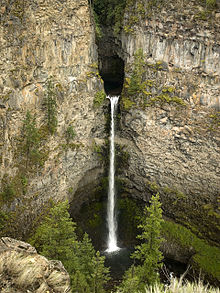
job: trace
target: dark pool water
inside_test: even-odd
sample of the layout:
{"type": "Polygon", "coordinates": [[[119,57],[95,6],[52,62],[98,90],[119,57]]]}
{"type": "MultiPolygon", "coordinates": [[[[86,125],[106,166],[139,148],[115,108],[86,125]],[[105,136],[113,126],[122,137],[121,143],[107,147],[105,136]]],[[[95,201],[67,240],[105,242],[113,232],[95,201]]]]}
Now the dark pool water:
{"type": "MultiPolygon", "coordinates": [[[[134,263],[134,260],[130,258],[130,255],[134,252],[134,248],[123,248],[118,251],[112,253],[108,253],[104,252],[102,253],[106,258],[106,263],[105,261],[106,266],[110,268],[110,273],[113,280],[121,280],[125,271],[128,270],[130,266],[134,263]]],[[[173,276],[180,277],[187,270],[187,266],[186,265],[176,261],[169,259],[165,258],[164,261],[164,266],[160,273],[161,279],[161,281],[166,283],[167,279],[167,276],[170,276],[170,274],[175,275],[173,276]]]]}
{"type": "Polygon", "coordinates": [[[116,280],[120,280],[122,277],[125,271],[133,264],[133,260],[130,257],[130,256],[134,249],[122,248],[120,250],[112,253],[109,253],[103,252],[103,256],[104,254],[106,258],[106,262],[105,263],[107,267],[110,267],[110,273],[112,278],[116,280]]]}

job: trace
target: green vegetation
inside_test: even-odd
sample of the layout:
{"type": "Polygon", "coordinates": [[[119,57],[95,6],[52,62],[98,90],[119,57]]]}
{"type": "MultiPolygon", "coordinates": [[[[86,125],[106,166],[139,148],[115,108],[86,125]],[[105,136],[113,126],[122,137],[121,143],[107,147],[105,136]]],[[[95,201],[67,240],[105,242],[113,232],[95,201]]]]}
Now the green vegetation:
{"type": "MultiPolygon", "coordinates": [[[[216,212],[211,204],[207,204],[203,206],[204,210],[207,212],[208,216],[212,216],[212,217],[214,216],[215,218],[220,220],[220,215],[219,213],[220,207],[218,207],[217,212],[216,212]]],[[[219,196],[217,201],[219,202],[220,200],[220,196],[219,196]]],[[[218,224],[217,228],[218,226],[218,230],[220,230],[220,226],[218,224]]]]}
{"type": "Polygon", "coordinates": [[[12,200],[13,200],[16,194],[15,190],[14,185],[10,180],[10,179],[5,173],[5,176],[3,178],[1,184],[2,182],[2,192],[0,194],[0,201],[4,202],[8,202],[12,200]]]}
{"type": "Polygon", "coordinates": [[[22,138],[22,148],[20,148],[22,153],[26,158],[26,162],[25,164],[27,170],[28,165],[37,165],[41,163],[41,154],[39,150],[40,144],[40,137],[39,132],[36,126],[36,122],[35,117],[32,116],[29,111],[27,111],[25,120],[23,121],[22,138]]]}
{"type": "Polygon", "coordinates": [[[123,145],[116,144],[115,149],[115,155],[116,159],[115,162],[116,172],[116,176],[117,176],[123,172],[123,170],[124,170],[129,166],[129,162],[130,154],[126,151],[126,147],[123,145]]]}
{"type": "MultiPolygon", "coordinates": [[[[139,24],[142,21],[147,18],[152,18],[152,16],[160,13],[162,7],[166,4],[164,0],[151,0],[147,1],[141,0],[93,0],[93,6],[94,16],[96,27],[96,34],[98,38],[101,38],[103,35],[101,27],[104,26],[112,27],[115,35],[119,34],[122,29],[127,33],[134,33],[134,26],[139,24]],[[126,13],[130,17],[124,17],[126,13]]],[[[199,5],[204,7],[204,11],[198,11],[197,18],[202,20],[206,20],[211,17],[213,11],[216,7],[216,0],[202,0],[198,2],[199,5]]]]}
{"type": "Polygon", "coordinates": [[[2,211],[0,211],[0,235],[2,235],[2,231],[3,231],[8,220],[9,216],[6,212],[2,211]]]}
{"type": "Polygon", "coordinates": [[[0,206],[4,203],[9,203],[13,201],[15,197],[18,197],[25,194],[27,192],[28,180],[26,176],[22,173],[19,173],[13,177],[11,177],[6,173],[3,177],[1,181],[1,189],[2,191],[0,193],[0,206]]]}
{"type": "Polygon", "coordinates": [[[95,29],[96,37],[97,39],[101,39],[103,37],[103,33],[101,27],[101,25],[99,21],[99,18],[95,11],[93,11],[94,18],[95,22],[95,29]]]}
{"type": "Polygon", "coordinates": [[[70,141],[73,140],[76,134],[74,130],[72,125],[69,125],[66,130],[65,132],[65,136],[67,144],[69,145],[70,141]]]}
{"type": "Polygon", "coordinates": [[[166,104],[164,103],[172,104],[174,103],[178,105],[185,106],[186,106],[186,103],[180,98],[176,96],[171,96],[168,94],[161,94],[163,95],[159,95],[150,99],[150,105],[156,104],[159,103],[161,105],[166,104]]]}
{"type": "Polygon", "coordinates": [[[174,187],[171,188],[167,186],[163,187],[160,188],[157,184],[158,183],[154,182],[148,181],[148,185],[151,191],[154,192],[161,192],[165,194],[166,196],[170,198],[172,196],[173,200],[174,198],[173,204],[176,204],[178,200],[183,200],[187,199],[187,196],[176,188],[174,187]]]}
{"type": "Polygon", "coordinates": [[[161,204],[159,200],[159,193],[151,198],[149,207],[146,206],[144,211],[145,215],[142,220],[142,222],[139,226],[142,230],[142,234],[138,235],[138,239],[144,241],[139,245],[135,247],[135,252],[130,256],[134,259],[138,260],[140,264],[136,266],[133,265],[126,273],[120,287],[124,293],[129,292],[134,292],[136,291],[145,292],[145,288],[146,284],[151,285],[159,282],[159,275],[158,271],[162,266],[161,262],[163,258],[160,248],[161,243],[163,240],[160,235],[163,221],[162,217],[162,213],[161,204]]]}
{"type": "Polygon", "coordinates": [[[145,87],[145,85],[143,82],[143,75],[146,71],[144,67],[145,67],[145,63],[144,58],[143,49],[139,49],[135,54],[134,57],[134,61],[132,65],[132,69],[131,78],[126,80],[127,82],[127,86],[126,84],[127,90],[127,92],[129,96],[132,96],[138,93],[142,92],[145,87]]]}
{"type": "Polygon", "coordinates": [[[163,62],[159,61],[154,64],[147,64],[145,61],[145,57],[141,48],[135,54],[134,61],[131,65],[131,72],[130,77],[126,77],[124,87],[122,94],[122,101],[124,109],[127,110],[134,106],[144,107],[156,106],[160,107],[165,104],[169,104],[181,106],[186,106],[186,104],[180,97],[176,96],[175,92],[175,88],[171,86],[165,86],[160,89],[157,89],[154,80],[143,80],[146,73],[146,68],[148,67],[152,70],[158,71],[159,70],[163,70],[164,66],[163,62]]]}
{"type": "Polygon", "coordinates": [[[216,0],[206,0],[206,5],[208,9],[212,9],[215,8],[216,4],[216,0]]]}
{"type": "Polygon", "coordinates": [[[119,33],[122,27],[122,23],[126,4],[126,0],[94,0],[93,3],[93,8],[95,13],[95,17],[96,27],[98,31],[98,35],[101,36],[100,31],[99,32],[101,25],[103,25],[112,26],[115,34],[119,33]]]}
{"type": "Polygon", "coordinates": [[[14,155],[17,162],[17,166],[19,170],[17,175],[15,177],[17,178],[15,186],[19,185],[17,181],[21,182],[23,192],[21,193],[25,194],[27,188],[28,178],[27,174],[32,173],[38,169],[38,168],[43,166],[47,158],[48,154],[47,149],[42,138],[42,129],[38,129],[36,123],[36,119],[31,115],[30,111],[27,111],[25,118],[23,121],[23,127],[22,125],[21,135],[17,139],[17,147],[16,151],[14,155]]]}
{"type": "MultiPolygon", "coordinates": [[[[136,235],[140,233],[140,229],[138,227],[140,220],[142,214],[140,206],[139,207],[138,202],[131,198],[130,198],[123,196],[119,199],[118,203],[119,219],[118,218],[120,225],[120,236],[123,238],[125,243],[129,243],[129,245],[137,244],[136,243],[136,239],[135,241],[136,235]]],[[[121,184],[121,182],[118,183],[121,184]]]]}
{"type": "Polygon", "coordinates": [[[172,242],[173,242],[181,246],[192,250],[192,247],[195,251],[195,255],[193,255],[193,259],[195,266],[197,269],[201,268],[203,273],[206,273],[220,280],[220,268],[218,264],[220,263],[220,249],[214,246],[210,246],[206,241],[199,238],[188,229],[178,224],[169,221],[165,221],[162,225],[162,230],[165,238],[172,242]]]}
{"type": "Polygon", "coordinates": [[[98,106],[99,108],[104,101],[105,101],[106,97],[106,95],[104,91],[102,90],[100,91],[98,91],[95,96],[94,101],[94,107],[98,108],[98,106]]]}
{"type": "Polygon", "coordinates": [[[199,20],[204,21],[212,20],[214,15],[213,12],[216,8],[217,7],[217,3],[216,0],[201,0],[200,3],[203,7],[201,11],[200,9],[195,15],[195,19],[199,20]]]}
{"type": "MultiPolygon", "coordinates": [[[[133,28],[134,25],[138,24],[140,20],[143,20],[146,14],[146,10],[147,8],[144,0],[136,0],[138,1],[132,0],[128,0],[126,1],[126,5],[125,12],[129,12],[129,18],[126,20],[123,28],[126,33],[133,33],[134,29],[133,28]]],[[[149,0],[148,2],[150,2],[149,0]]]]}
{"type": "Polygon", "coordinates": [[[44,101],[44,105],[46,109],[47,126],[50,133],[52,135],[56,132],[57,124],[57,107],[55,90],[53,81],[51,80],[53,79],[49,79],[47,82],[47,89],[44,101]]]}
{"type": "Polygon", "coordinates": [[[152,13],[152,9],[156,9],[160,7],[162,0],[152,0],[148,1],[140,0],[93,0],[94,20],[95,18],[97,36],[102,37],[101,25],[108,26],[112,27],[115,35],[119,34],[123,28],[126,33],[133,33],[133,26],[138,23],[146,17],[150,17],[152,13]],[[130,14],[128,19],[124,19],[125,12],[130,14]],[[123,22],[125,21],[125,25],[123,22]]]}
{"type": "Polygon", "coordinates": [[[164,199],[163,203],[164,209],[170,209],[175,210],[175,220],[183,224],[188,228],[196,235],[200,237],[205,237],[211,241],[218,239],[218,233],[220,229],[218,218],[219,217],[218,208],[218,204],[211,203],[204,205],[204,199],[198,198],[196,204],[187,195],[180,191],[177,187],[173,186],[171,187],[167,186],[161,187],[155,182],[147,181],[147,188],[150,192],[154,193],[158,192],[164,195],[163,198],[164,199]]]}
{"type": "MultiPolygon", "coordinates": [[[[81,143],[77,143],[69,142],[65,144],[60,144],[60,148],[61,147],[63,151],[67,151],[69,149],[73,150],[77,150],[84,147],[85,146],[81,143]]],[[[58,155],[58,158],[61,154],[61,151],[58,155]]]]}
{"type": "Polygon", "coordinates": [[[122,99],[123,105],[126,110],[129,110],[135,103],[133,100],[135,96],[142,92],[145,88],[145,84],[143,82],[143,74],[145,73],[144,64],[145,64],[144,59],[143,49],[139,49],[135,54],[134,59],[134,61],[131,67],[132,67],[131,77],[129,78],[128,76],[125,80],[125,83],[124,88],[122,94],[122,99]]]}
{"type": "Polygon", "coordinates": [[[82,206],[80,210],[80,214],[77,217],[77,227],[76,231],[78,236],[82,238],[84,232],[89,233],[94,243],[99,244],[101,239],[105,220],[103,213],[105,209],[104,202],[101,201],[100,198],[103,195],[104,189],[101,182],[99,186],[93,193],[95,198],[96,198],[100,201],[86,203],[82,206]]]}
{"type": "Polygon", "coordinates": [[[219,111],[217,112],[213,112],[213,113],[209,115],[209,129],[210,131],[214,131],[214,132],[218,130],[220,126],[220,113],[219,111]]]}
{"type": "Polygon", "coordinates": [[[107,168],[107,167],[109,163],[109,140],[106,139],[105,142],[105,144],[101,144],[93,143],[93,150],[96,154],[97,153],[99,160],[103,163],[105,168],[107,168]]]}
{"type": "Polygon", "coordinates": [[[124,97],[123,95],[122,99],[123,105],[125,110],[128,110],[132,108],[132,106],[136,105],[135,104],[135,102],[131,101],[128,97],[124,97]]]}
{"type": "Polygon", "coordinates": [[[37,249],[39,253],[51,259],[58,259],[62,262],[70,275],[71,279],[71,284],[73,292],[77,292],[81,293],[88,292],[93,292],[100,293],[104,292],[103,286],[109,279],[109,270],[104,265],[104,257],[100,256],[100,253],[95,251],[87,234],[84,235],[82,241],[78,241],[75,231],[76,226],[72,221],[68,212],[69,206],[67,202],[61,202],[52,207],[49,213],[45,218],[41,225],[37,229],[30,241],[37,249]]]}

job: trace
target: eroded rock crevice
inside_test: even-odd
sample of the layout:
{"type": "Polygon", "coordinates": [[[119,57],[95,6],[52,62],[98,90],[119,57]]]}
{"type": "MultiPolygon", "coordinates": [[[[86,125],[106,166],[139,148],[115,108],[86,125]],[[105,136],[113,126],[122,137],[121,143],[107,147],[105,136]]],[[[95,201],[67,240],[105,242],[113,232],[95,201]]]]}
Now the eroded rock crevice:
{"type": "Polygon", "coordinates": [[[124,55],[121,47],[121,43],[113,34],[111,28],[103,27],[103,38],[96,40],[98,51],[99,67],[99,71],[102,78],[104,82],[104,87],[106,94],[115,95],[120,95],[122,91],[124,80],[124,72],[125,68],[124,55]]]}
{"type": "Polygon", "coordinates": [[[100,59],[99,66],[100,74],[104,82],[104,88],[107,95],[120,95],[123,87],[124,77],[124,61],[117,55],[110,56],[106,56],[100,55],[100,59]]]}

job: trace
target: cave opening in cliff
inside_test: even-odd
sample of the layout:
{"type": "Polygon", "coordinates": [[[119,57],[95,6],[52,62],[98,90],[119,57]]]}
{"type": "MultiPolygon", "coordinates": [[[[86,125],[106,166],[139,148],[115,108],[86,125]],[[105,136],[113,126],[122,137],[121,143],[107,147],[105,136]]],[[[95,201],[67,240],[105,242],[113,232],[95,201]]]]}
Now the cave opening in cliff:
{"type": "Polygon", "coordinates": [[[120,95],[122,91],[124,79],[124,62],[118,55],[114,55],[112,56],[101,56],[99,62],[99,68],[100,74],[104,82],[104,88],[107,95],[120,95]]]}

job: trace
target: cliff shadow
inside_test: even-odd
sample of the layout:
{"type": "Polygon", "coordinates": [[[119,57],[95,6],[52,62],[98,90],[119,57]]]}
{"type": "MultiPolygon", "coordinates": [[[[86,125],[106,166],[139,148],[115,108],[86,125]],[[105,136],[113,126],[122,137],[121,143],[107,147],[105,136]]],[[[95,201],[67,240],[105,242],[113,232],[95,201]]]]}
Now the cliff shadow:
{"type": "Polygon", "coordinates": [[[124,62],[118,55],[114,55],[112,56],[100,56],[99,59],[99,71],[102,78],[104,82],[104,88],[107,95],[120,95],[122,91],[124,79],[124,62]]]}

